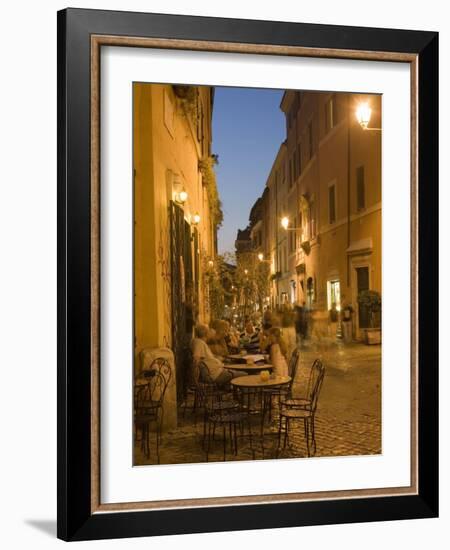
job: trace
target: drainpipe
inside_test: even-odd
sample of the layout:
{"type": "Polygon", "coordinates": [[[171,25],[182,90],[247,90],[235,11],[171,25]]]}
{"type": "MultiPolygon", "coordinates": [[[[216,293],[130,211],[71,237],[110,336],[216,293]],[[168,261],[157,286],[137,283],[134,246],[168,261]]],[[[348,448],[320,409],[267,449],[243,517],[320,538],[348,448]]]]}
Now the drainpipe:
{"type": "MultiPolygon", "coordinates": [[[[279,260],[278,237],[278,174],[275,170],[275,196],[276,200],[275,204],[276,216],[275,224],[276,234],[276,269],[275,274],[277,274],[279,270],[279,260]]],[[[276,283],[276,295],[275,304],[278,305],[279,289],[279,283],[277,275],[275,279],[276,283]]]]}
{"type": "MultiPolygon", "coordinates": [[[[347,107],[347,139],[348,143],[347,150],[347,248],[350,248],[351,236],[350,226],[351,218],[350,220],[351,208],[351,167],[350,163],[351,157],[351,114],[351,96],[352,95],[348,94],[347,107]]],[[[350,287],[350,260],[347,252],[347,287],[350,287]]]]}
{"type": "MultiPolygon", "coordinates": [[[[301,174],[301,159],[299,153],[301,153],[301,147],[299,147],[299,143],[298,138],[299,137],[298,120],[301,107],[300,102],[300,92],[297,92],[297,109],[295,123],[295,154],[297,154],[297,158],[298,176],[295,183],[296,187],[296,196],[295,215],[294,222],[296,227],[298,227],[299,216],[298,216],[300,209],[300,194],[299,185],[301,174]]],[[[297,264],[298,254],[297,231],[295,232],[294,269],[295,273],[294,278],[296,287],[299,279],[296,269],[297,264]]],[[[295,295],[297,303],[299,303],[298,296],[298,290],[299,289],[295,288],[295,295]]]]}

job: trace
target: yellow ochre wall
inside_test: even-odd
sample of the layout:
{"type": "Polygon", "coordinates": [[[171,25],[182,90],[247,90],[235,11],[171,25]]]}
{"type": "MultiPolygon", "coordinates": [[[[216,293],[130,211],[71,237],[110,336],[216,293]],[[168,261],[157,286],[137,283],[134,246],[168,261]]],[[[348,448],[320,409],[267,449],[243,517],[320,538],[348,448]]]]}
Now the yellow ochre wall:
{"type": "MultiPolygon", "coordinates": [[[[134,130],[134,205],[135,227],[134,237],[135,323],[135,355],[147,347],[171,346],[171,316],[170,231],[169,208],[170,202],[182,187],[188,194],[188,199],[183,206],[185,220],[192,225],[194,213],[200,214],[201,221],[198,227],[200,244],[198,252],[200,261],[215,254],[214,237],[207,194],[199,168],[199,160],[210,154],[211,128],[211,88],[198,86],[198,101],[202,103],[204,115],[202,119],[204,135],[203,144],[198,138],[194,123],[175,94],[172,86],[141,83],[134,83],[133,88],[134,130]]],[[[203,286],[200,280],[200,305],[199,320],[203,320],[207,314],[203,286]]]]}
{"type": "MultiPolygon", "coordinates": [[[[286,115],[286,140],[282,146],[286,152],[284,161],[286,176],[283,183],[277,186],[276,199],[273,191],[275,187],[273,174],[279,165],[280,157],[278,153],[266,185],[270,190],[268,211],[272,212],[272,219],[264,219],[262,224],[280,224],[281,216],[288,216],[292,227],[299,225],[302,197],[314,205],[310,210],[307,224],[297,232],[294,250],[288,250],[287,266],[283,266],[278,285],[272,284],[272,293],[285,291],[291,280],[296,282],[296,303],[307,302],[306,293],[302,292],[300,281],[312,277],[314,281],[315,297],[312,307],[315,311],[327,313],[327,281],[339,279],[341,292],[341,305],[350,304],[357,309],[355,265],[369,265],[369,288],[382,292],[381,255],[382,251],[381,178],[381,131],[364,131],[359,125],[355,116],[356,107],[360,101],[368,102],[372,110],[370,128],[381,128],[382,96],[339,93],[286,91],[280,107],[286,115]],[[357,210],[357,167],[364,165],[365,206],[361,211],[357,210]],[[330,184],[335,184],[336,208],[336,221],[330,224],[328,191],[330,184]],[[289,176],[292,160],[300,145],[301,151],[301,171],[293,179],[289,176]],[[332,128],[326,126],[327,104],[333,97],[334,102],[335,122],[332,128]],[[308,255],[300,245],[301,240],[310,242],[310,251],[308,255]],[[277,220],[273,219],[273,200],[278,204],[277,220]],[[312,123],[312,156],[309,144],[309,127],[312,123]],[[365,252],[362,245],[371,241],[371,248],[365,252]],[[296,272],[303,265],[306,273],[296,272]],[[312,219],[314,219],[315,234],[312,234],[312,219]]],[[[270,242],[262,244],[266,250],[272,250],[276,245],[273,231],[268,231],[270,242]]],[[[279,249],[284,249],[290,235],[286,231],[286,241],[279,229],[279,249]]],[[[272,294],[272,303],[280,303],[280,295],[275,300],[272,294]]]]}

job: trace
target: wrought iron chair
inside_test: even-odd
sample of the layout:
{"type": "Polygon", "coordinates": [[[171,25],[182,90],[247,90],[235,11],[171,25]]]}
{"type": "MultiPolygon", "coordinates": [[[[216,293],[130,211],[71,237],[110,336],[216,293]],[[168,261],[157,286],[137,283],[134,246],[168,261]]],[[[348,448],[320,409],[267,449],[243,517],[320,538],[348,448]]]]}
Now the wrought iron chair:
{"type": "Polygon", "coordinates": [[[162,357],[158,358],[154,359],[149,368],[150,371],[155,370],[159,371],[164,377],[167,381],[168,386],[172,375],[172,369],[168,360],[162,357]]]}
{"type": "Polygon", "coordinates": [[[316,359],[311,367],[307,390],[307,394],[305,398],[289,398],[281,402],[279,418],[277,457],[279,453],[281,444],[281,436],[284,431],[284,437],[283,448],[285,448],[289,437],[289,430],[291,422],[297,420],[303,420],[305,438],[308,458],[311,456],[311,445],[314,456],[316,452],[315,423],[315,417],[318,401],[324,378],[325,373],[325,369],[321,361],[316,359]]]}
{"type": "MultiPolygon", "coordinates": [[[[172,376],[172,369],[170,364],[168,360],[162,357],[158,357],[151,364],[150,368],[151,372],[153,370],[157,371],[165,378],[166,382],[166,386],[164,394],[169,386],[172,376]]],[[[164,408],[162,406],[161,411],[160,425],[162,425],[163,421],[164,408]]]]}
{"type": "Polygon", "coordinates": [[[297,346],[293,351],[290,358],[288,366],[288,374],[291,378],[291,379],[288,385],[280,388],[280,397],[287,398],[292,395],[292,389],[297,373],[300,362],[300,351],[297,346]]]}
{"type": "Polygon", "coordinates": [[[212,379],[209,368],[206,363],[202,361],[198,364],[197,379],[197,391],[199,394],[199,405],[205,409],[208,403],[207,398],[209,397],[213,398],[209,403],[209,407],[216,411],[229,410],[238,408],[239,404],[234,398],[231,388],[227,387],[219,387],[212,379]]]}
{"type": "Polygon", "coordinates": [[[199,374],[199,366],[194,363],[191,349],[186,349],[188,369],[187,367],[185,382],[185,391],[183,407],[183,418],[185,417],[187,408],[188,409],[189,407],[194,415],[195,425],[197,421],[197,410],[201,407],[200,401],[201,397],[198,390],[199,374]],[[189,398],[191,398],[191,405],[189,405],[189,398]]]}
{"type": "Polygon", "coordinates": [[[223,456],[226,461],[227,436],[227,431],[229,435],[231,451],[236,455],[238,451],[238,445],[237,426],[243,435],[244,428],[244,424],[247,424],[250,443],[251,448],[251,429],[249,416],[248,412],[243,410],[239,401],[234,400],[234,395],[230,390],[218,387],[211,379],[207,365],[201,361],[199,368],[200,373],[197,388],[199,395],[199,401],[204,410],[203,425],[203,437],[202,444],[206,454],[206,459],[208,462],[210,453],[211,441],[215,439],[216,428],[222,427],[223,433],[223,456]]]}
{"type": "Polygon", "coordinates": [[[263,406],[264,411],[269,411],[269,421],[272,417],[273,398],[278,398],[278,407],[280,407],[282,401],[292,396],[292,389],[295,379],[300,361],[300,351],[297,346],[292,353],[288,365],[288,375],[292,378],[287,386],[282,386],[278,388],[269,388],[263,390],[263,397],[264,401],[263,406]]]}
{"type": "Polygon", "coordinates": [[[156,440],[156,450],[158,465],[160,461],[159,449],[161,440],[161,431],[164,408],[164,397],[171,375],[170,371],[165,370],[167,378],[163,375],[162,370],[156,368],[153,370],[149,370],[148,383],[135,388],[135,423],[136,431],[141,430],[141,451],[148,459],[150,456],[150,424],[155,422],[156,440]]]}
{"type": "Polygon", "coordinates": [[[294,397],[292,390],[292,385],[289,392],[283,401],[283,405],[290,408],[301,408],[299,409],[309,408],[311,403],[311,396],[318,373],[319,366],[322,364],[320,359],[316,359],[313,363],[311,367],[309,372],[308,381],[306,389],[304,396],[300,396],[294,397]]]}

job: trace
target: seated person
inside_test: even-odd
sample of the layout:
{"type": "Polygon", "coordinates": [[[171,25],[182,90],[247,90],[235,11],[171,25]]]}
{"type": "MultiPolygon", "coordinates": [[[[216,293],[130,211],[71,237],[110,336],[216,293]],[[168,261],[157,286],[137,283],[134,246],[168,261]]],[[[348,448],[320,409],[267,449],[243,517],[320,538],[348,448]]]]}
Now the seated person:
{"type": "Polygon", "coordinates": [[[243,346],[247,351],[249,353],[258,353],[260,349],[259,334],[259,330],[255,328],[251,320],[247,320],[244,331],[241,335],[241,342],[243,346]]]}
{"type": "Polygon", "coordinates": [[[240,349],[240,337],[239,333],[235,327],[227,321],[226,321],[228,328],[227,333],[225,339],[228,349],[230,353],[239,353],[240,349]]]}
{"type": "Polygon", "coordinates": [[[267,322],[263,323],[262,329],[259,333],[259,345],[261,352],[268,351],[269,351],[268,348],[270,344],[270,332],[272,328],[272,324],[270,322],[267,322]]]}
{"type": "Polygon", "coordinates": [[[213,382],[220,387],[228,384],[232,378],[239,376],[245,375],[245,373],[225,369],[222,362],[216,357],[213,354],[207,343],[210,330],[206,325],[197,325],[195,332],[196,337],[192,341],[191,347],[192,351],[194,366],[196,368],[200,367],[199,378],[200,381],[209,383],[213,382]]]}
{"type": "Polygon", "coordinates": [[[215,356],[221,357],[225,357],[230,354],[226,340],[228,329],[228,324],[226,321],[216,320],[211,323],[211,327],[215,332],[214,336],[210,336],[207,342],[212,352],[215,356]]]}

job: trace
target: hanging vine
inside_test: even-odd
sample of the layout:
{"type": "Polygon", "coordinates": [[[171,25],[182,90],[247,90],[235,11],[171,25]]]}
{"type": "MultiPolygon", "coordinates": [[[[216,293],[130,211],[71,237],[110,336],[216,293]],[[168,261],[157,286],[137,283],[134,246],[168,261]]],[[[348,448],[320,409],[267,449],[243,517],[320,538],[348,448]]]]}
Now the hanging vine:
{"type": "Polygon", "coordinates": [[[182,107],[186,115],[194,118],[197,114],[197,92],[196,87],[192,86],[184,85],[174,85],[173,88],[175,94],[179,100],[182,107]]]}
{"type": "Polygon", "coordinates": [[[224,313],[225,297],[221,274],[222,274],[222,259],[219,255],[213,259],[209,257],[204,257],[203,268],[203,272],[208,290],[208,308],[212,319],[221,319],[224,313]]]}
{"type": "Polygon", "coordinates": [[[164,332],[163,339],[165,347],[169,347],[171,340],[171,306],[171,272],[167,253],[170,244],[167,230],[161,227],[158,248],[158,259],[157,261],[160,267],[160,274],[163,282],[164,290],[164,295],[166,299],[166,306],[164,309],[164,332]]]}
{"type": "Polygon", "coordinates": [[[218,159],[217,155],[210,155],[199,161],[199,169],[202,175],[203,181],[207,191],[210,208],[213,221],[215,227],[220,227],[223,222],[223,217],[222,204],[219,197],[215,172],[214,167],[218,163],[218,159]]]}

